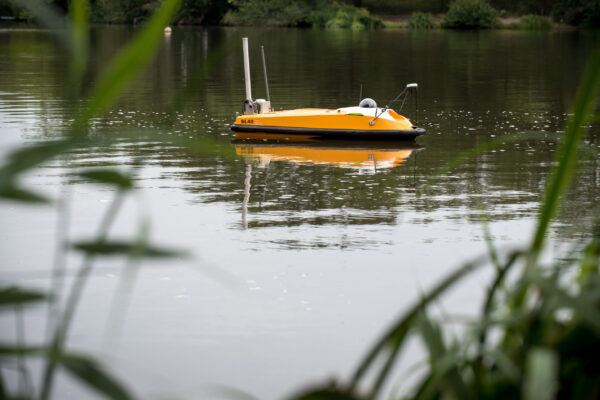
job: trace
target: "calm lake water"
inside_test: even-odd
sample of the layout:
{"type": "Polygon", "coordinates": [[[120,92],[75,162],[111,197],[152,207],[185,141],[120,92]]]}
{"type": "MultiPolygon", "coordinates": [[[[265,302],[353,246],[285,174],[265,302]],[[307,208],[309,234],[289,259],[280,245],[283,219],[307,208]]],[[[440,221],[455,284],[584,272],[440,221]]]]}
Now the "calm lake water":
{"type": "MultiPolygon", "coordinates": [[[[115,192],[74,178],[72,173],[91,166],[115,166],[135,173],[138,190],[128,198],[110,234],[114,238],[135,238],[142,220],[149,220],[152,242],[189,250],[195,257],[184,261],[146,263],[132,271],[121,259],[99,262],[80,305],[69,342],[72,348],[96,353],[142,396],[205,397],[210,384],[233,386],[264,399],[281,398],[310,383],[347,376],[381,332],[411,301],[452,269],[486,251],[480,216],[485,212],[495,244],[503,250],[525,245],[534,226],[542,191],[577,85],[599,34],[592,32],[411,32],[403,30],[364,32],[286,29],[176,28],[164,40],[157,59],[107,114],[94,120],[90,129],[99,140],[98,146],[63,156],[24,177],[29,187],[66,202],[69,239],[91,238],[115,192]],[[254,97],[264,97],[259,45],[265,45],[272,102],[276,109],[357,105],[360,90],[383,105],[411,82],[419,82],[419,122],[428,132],[415,143],[235,143],[229,126],[242,108],[244,93],[241,39],[250,37],[254,97]],[[472,157],[430,186],[424,183],[458,154],[500,136],[517,134],[527,138],[472,157]]],[[[0,25],[0,158],[16,147],[60,136],[83,104],[70,96],[67,56],[50,32],[21,26],[0,25]]],[[[56,244],[57,207],[0,204],[0,282],[47,288],[56,244]]],[[[595,127],[588,137],[578,179],[552,231],[552,253],[586,236],[588,211],[597,207],[600,196],[600,131],[595,127]]],[[[87,79],[88,83],[134,32],[134,27],[94,27],[87,79]]],[[[466,315],[474,313],[490,272],[483,271],[463,283],[439,304],[444,313],[466,315]]],[[[33,344],[45,337],[45,307],[26,311],[26,340],[33,344]]],[[[0,315],[0,339],[13,340],[16,334],[13,315],[0,315]]],[[[79,389],[62,378],[56,391],[64,398],[83,396],[79,389]]],[[[422,357],[415,341],[400,368],[412,365],[422,357]]],[[[81,260],[75,254],[68,258],[68,269],[74,272],[81,260]]],[[[413,104],[409,101],[402,113],[415,120],[413,104]]]]}

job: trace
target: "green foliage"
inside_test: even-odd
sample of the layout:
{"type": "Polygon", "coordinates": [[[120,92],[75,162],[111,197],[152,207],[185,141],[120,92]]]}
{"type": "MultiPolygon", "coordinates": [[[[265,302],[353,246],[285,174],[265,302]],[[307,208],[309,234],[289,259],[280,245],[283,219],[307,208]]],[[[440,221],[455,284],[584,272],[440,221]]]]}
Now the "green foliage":
{"type": "MultiPolygon", "coordinates": [[[[344,15],[336,16],[340,8],[350,3],[357,8],[363,8],[372,13],[387,15],[411,14],[420,12],[433,13],[443,13],[448,11],[451,0],[372,0],[348,1],[338,0],[341,5],[334,1],[318,0],[184,0],[173,22],[184,24],[200,24],[215,25],[223,22],[228,25],[261,25],[266,24],[270,26],[314,26],[325,27],[329,20],[338,19],[332,26],[359,27],[354,21],[349,23],[344,15]]],[[[596,28],[600,27],[600,0],[489,0],[491,6],[498,10],[504,10],[517,15],[530,14],[547,16],[551,15],[555,20],[578,26],[596,28]]],[[[121,1],[103,0],[94,0],[89,3],[91,20],[115,23],[138,23],[148,18],[161,2],[157,0],[125,0],[121,1]]],[[[65,0],[46,0],[42,3],[35,0],[0,0],[0,16],[12,16],[22,20],[32,20],[36,13],[23,6],[24,2],[42,4],[60,10],[69,9],[69,2],[65,0]]],[[[367,28],[371,25],[363,21],[362,25],[367,28]]]]}
{"type": "Polygon", "coordinates": [[[360,6],[366,8],[374,13],[393,15],[406,15],[415,12],[442,13],[447,11],[450,1],[451,0],[360,0],[360,6]]]}
{"type": "Polygon", "coordinates": [[[525,16],[519,21],[511,25],[511,28],[525,30],[548,30],[553,28],[553,25],[551,21],[548,17],[537,15],[531,15],[533,14],[525,16]]]}
{"type": "Polygon", "coordinates": [[[182,24],[202,24],[215,25],[220,23],[223,16],[230,8],[230,2],[227,0],[183,0],[180,10],[176,18],[177,23],[182,24]]]}
{"type": "Polygon", "coordinates": [[[137,23],[142,21],[148,17],[159,6],[160,2],[156,0],[124,0],[115,2],[110,0],[98,0],[92,4],[92,11],[91,16],[94,21],[103,21],[121,23],[137,23]]]}
{"type": "Polygon", "coordinates": [[[511,0],[490,0],[491,5],[498,10],[503,10],[512,14],[524,15],[525,14],[548,15],[553,6],[558,0],[521,0],[517,1],[511,0]]]}
{"type": "MultiPolygon", "coordinates": [[[[336,29],[341,28],[347,29],[348,28],[355,30],[378,28],[381,27],[381,20],[371,17],[369,13],[366,9],[343,5],[341,5],[336,8],[335,16],[327,21],[324,26],[327,28],[332,28],[336,29]]],[[[322,24],[317,26],[323,26],[322,24]]]]}
{"type": "Polygon", "coordinates": [[[223,19],[223,23],[230,25],[252,25],[275,26],[298,26],[303,24],[305,16],[311,11],[305,3],[291,0],[250,0],[239,3],[237,10],[231,10],[226,13],[223,19]]]}
{"type": "Polygon", "coordinates": [[[59,360],[60,365],[67,371],[90,388],[102,395],[106,398],[116,400],[131,400],[134,398],[124,386],[114,377],[109,374],[98,362],[91,358],[83,355],[67,354],[61,354],[59,360]]]}
{"type": "Polygon", "coordinates": [[[552,10],[552,15],[554,19],[571,25],[580,26],[588,28],[600,28],[600,0],[557,0],[554,4],[552,10]]]}
{"type": "Polygon", "coordinates": [[[129,256],[151,258],[169,258],[186,256],[184,252],[162,248],[146,244],[140,245],[134,242],[114,241],[108,242],[104,241],[83,242],[73,243],[72,248],[88,255],[99,256],[129,256]]]}
{"type": "Polygon", "coordinates": [[[427,13],[418,12],[412,14],[407,26],[411,29],[430,29],[434,27],[432,14],[427,13]]]}
{"type": "Polygon", "coordinates": [[[479,29],[492,28],[496,21],[496,12],[486,0],[454,0],[451,4],[447,14],[442,18],[441,25],[443,28],[454,29],[479,29]]]}
{"type": "Polygon", "coordinates": [[[102,169],[92,169],[83,171],[78,174],[82,178],[90,180],[94,182],[105,184],[112,185],[122,190],[128,190],[133,188],[133,182],[132,177],[128,175],[116,170],[102,169]]]}
{"type": "Polygon", "coordinates": [[[223,23],[230,25],[290,26],[308,26],[334,28],[366,29],[382,27],[382,23],[379,19],[371,16],[367,10],[355,7],[350,5],[318,0],[311,5],[308,1],[294,0],[249,0],[239,4],[237,10],[231,10],[223,17],[223,23]]]}

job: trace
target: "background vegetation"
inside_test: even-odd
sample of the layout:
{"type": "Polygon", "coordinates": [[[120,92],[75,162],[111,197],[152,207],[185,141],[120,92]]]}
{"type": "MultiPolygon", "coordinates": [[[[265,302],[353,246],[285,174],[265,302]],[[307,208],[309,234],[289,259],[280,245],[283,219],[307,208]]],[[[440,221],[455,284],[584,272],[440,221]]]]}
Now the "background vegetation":
{"type": "Polygon", "coordinates": [[[434,27],[433,18],[431,14],[421,12],[417,12],[412,14],[407,26],[411,29],[430,29],[434,27]]]}
{"type": "Polygon", "coordinates": [[[456,0],[452,2],[448,11],[442,20],[441,24],[442,28],[457,29],[492,28],[496,21],[496,12],[485,0],[456,0]]]}
{"type": "Polygon", "coordinates": [[[377,18],[373,18],[365,8],[358,8],[351,5],[323,0],[302,1],[294,0],[248,0],[241,2],[237,2],[236,7],[229,10],[222,20],[224,24],[233,25],[292,26],[308,26],[332,28],[346,28],[357,29],[376,28],[382,25],[381,21],[377,18]]]}
{"type": "MultiPolygon", "coordinates": [[[[442,14],[457,6],[452,3],[465,1],[459,0],[271,0],[183,0],[180,10],[173,18],[173,23],[215,25],[223,23],[241,25],[300,26],[363,28],[380,27],[381,23],[377,18],[373,18],[370,14],[383,16],[409,14],[420,12],[442,14]]],[[[491,7],[501,15],[521,15],[532,14],[552,17],[554,21],[576,26],[591,28],[600,28],[600,0],[478,0],[479,8],[491,7]]],[[[139,23],[150,15],[160,4],[160,0],[125,0],[121,1],[101,0],[89,0],[90,17],[93,22],[124,23],[139,23]]],[[[16,0],[0,0],[0,16],[22,19],[30,19],[32,15],[17,5],[16,0]]],[[[68,11],[70,3],[66,0],[45,0],[63,11],[68,11]]],[[[456,17],[451,17],[453,27],[460,27],[461,23],[457,23],[456,17]]],[[[472,25],[468,17],[466,26],[472,25]]],[[[485,17],[485,26],[489,18],[485,17]]]]}
{"type": "Polygon", "coordinates": [[[534,15],[530,14],[525,16],[511,26],[513,28],[525,30],[545,30],[552,29],[553,27],[552,21],[547,17],[539,15],[534,15]]]}

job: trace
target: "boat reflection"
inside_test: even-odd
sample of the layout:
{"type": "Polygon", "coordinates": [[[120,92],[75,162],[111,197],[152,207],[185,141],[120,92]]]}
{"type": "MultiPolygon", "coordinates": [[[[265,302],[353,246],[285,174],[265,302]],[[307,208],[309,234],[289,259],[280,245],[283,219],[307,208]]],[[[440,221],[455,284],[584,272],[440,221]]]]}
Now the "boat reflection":
{"type": "Polygon", "coordinates": [[[344,168],[369,169],[373,170],[396,167],[404,164],[412,152],[423,147],[413,142],[399,141],[367,141],[324,139],[320,139],[309,136],[296,136],[292,137],[284,135],[264,134],[259,135],[255,134],[248,135],[237,133],[233,142],[237,153],[243,156],[249,161],[254,161],[260,164],[267,164],[272,161],[284,161],[305,164],[324,164],[344,168]]]}
{"type": "Polygon", "coordinates": [[[405,164],[411,153],[423,147],[414,142],[386,141],[364,141],[326,140],[307,136],[305,137],[269,134],[258,135],[254,133],[250,135],[237,133],[233,142],[237,154],[244,156],[246,160],[244,187],[244,196],[242,204],[242,225],[244,229],[248,229],[248,207],[251,193],[253,169],[253,164],[265,169],[265,180],[259,202],[259,207],[265,199],[268,177],[269,165],[271,161],[282,161],[310,165],[323,165],[364,170],[375,172],[382,169],[388,169],[405,164]]]}

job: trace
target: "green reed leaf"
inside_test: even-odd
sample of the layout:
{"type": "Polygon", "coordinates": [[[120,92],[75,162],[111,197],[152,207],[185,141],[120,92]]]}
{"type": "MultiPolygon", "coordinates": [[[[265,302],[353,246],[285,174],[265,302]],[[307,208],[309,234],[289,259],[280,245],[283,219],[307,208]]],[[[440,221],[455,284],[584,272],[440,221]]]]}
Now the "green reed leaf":
{"type": "Polygon", "coordinates": [[[0,198],[6,200],[10,200],[25,203],[45,204],[51,202],[48,198],[40,194],[24,189],[19,188],[13,184],[10,184],[6,186],[0,187],[0,198]]]}
{"type": "Polygon", "coordinates": [[[292,397],[292,400],[360,400],[362,397],[357,397],[347,393],[341,392],[335,389],[319,388],[320,389],[309,390],[301,394],[292,397]]]}
{"type": "Polygon", "coordinates": [[[76,127],[81,127],[90,119],[114,103],[127,85],[131,83],[136,74],[149,62],[156,52],[161,41],[164,36],[164,29],[170,22],[178,8],[181,0],[165,0],[139,33],[135,36],[111,62],[95,83],[89,95],[89,103],[87,109],[80,115],[75,124],[76,127]]]}
{"type": "Polygon", "coordinates": [[[38,357],[54,360],[79,381],[97,392],[104,397],[115,400],[130,400],[134,398],[124,386],[104,369],[99,362],[88,356],[80,354],[67,353],[60,350],[41,346],[30,346],[24,347],[7,344],[0,344],[0,356],[15,356],[38,357]]]}
{"type": "Polygon", "coordinates": [[[93,241],[89,242],[79,242],[72,244],[72,248],[90,255],[99,256],[132,256],[150,258],[165,258],[184,257],[188,255],[185,252],[148,245],[140,246],[139,242],[113,241],[93,241]]]}
{"type": "Polygon", "coordinates": [[[546,186],[544,200],[541,206],[537,229],[531,244],[531,249],[534,254],[539,252],[542,248],[547,230],[561,203],[562,197],[572,181],[575,174],[580,144],[587,126],[591,122],[600,86],[600,45],[592,55],[583,79],[579,87],[573,110],[574,115],[569,121],[564,137],[557,150],[555,158],[558,164],[553,170],[546,186]]]}
{"type": "Polygon", "coordinates": [[[77,175],[83,178],[91,180],[95,182],[104,184],[113,185],[123,190],[128,190],[133,188],[133,181],[131,176],[127,175],[120,171],[115,169],[91,169],[78,173],[77,175]]]}
{"type": "Polygon", "coordinates": [[[557,381],[559,365],[559,359],[557,354],[553,350],[542,348],[534,348],[528,352],[526,360],[526,368],[522,396],[524,400],[554,400],[557,387],[557,381]]]}
{"type": "Polygon", "coordinates": [[[17,149],[8,154],[4,163],[0,168],[0,198],[22,202],[31,203],[46,203],[50,200],[44,196],[20,187],[18,183],[18,179],[21,174],[80,144],[82,140],[78,138],[65,138],[67,139],[52,140],[17,149]]]}
{"type": "Polygon", "coordinates": [[[0,356],[44,356],[47,354],[47,350],[45,347],[37,346],[31,346],[23,347],[11,344],[0,343],[0,356]]]}
{"type": "Polygon", "coordinates": [[[0,185],[13,181],[17,175],[30,169],[36,167],[42,163],[60,154],[76,145],[78,141],[71,139],[61,139],[57,140],[48,141],[17,149],[6,156],[6,160],[4,164],[0,169],[0,185]]]}
{"type": "Polygon", "coordinates": [[[78,88],[80,87],[87,60],[89,36],[88,0],[71,0],[70,4],[71,28],[71,54],[70,69],[71,71],[70,78],[72,85],[78,88]]]}
{"type": "Polygon", "coordinates": [[[105,397],[114,400],[129,400],[134,398],[125,387],[101,367],[99,363],[91,358],[81,355],[61,354],[59,358],[60,365],[64,368],[81,382],[105,397]]]}
{"type": "Polygon", "coordinates": [[[13,306],[18,305],[22,305],[30,303],[34,303],[44,301],[48,299],[48,295],[40,291],[15,287],[0,288],[0,307],[13,306]]]}
{"type": "Polygon", "coordinates": [[[434,300],[467,275],[478,268],[485,263],[487,257],[478,259],[470,263],[465,264],[449,274],[437,284],[419,301],[410,307],[387,332],[385,332],[370,350],[359,365],[353,375],[350,385],[350,391],[354,390],[359,381],[373,364],[377,357],[382,353],[391,345],[397,354],[399,348],[405,344],[406,334],[413,327],[415,319],[420,311],[424,309],[430,302],[434,300]]]}
{"type": "Polygon", "coordinates": [[[71,38],[69,35],[69,28],[68,21],[56,7],[44,1],[36,0],[15,0],[15,3],[27,10],[36,20],[39,24],[55,32],[61,44],[64,48],[69,49],[72,47],[71,38]]]}
{"type": "MultiPolygon", "coordinates": [[[[465,397],[457,397],[455,394],[456,390],[452,388],[451,383],[449,385],[449,377],[457,373],[456,368],[462,361],[456,349],[450,349],[447,353],[433,361],[429,361],[432,365],[415,391],[413,400],[429,400],[439,398],[469,398],[468,392],[463,393],[465,397]]],[[[459,374],[457,378],[461,381],[460,386],[463,386],[462,379],[459,374]]]]}
{"type": "Polygon", "coordinates": [[[532,278],[532,282],[540,286],[547,294],[551,298],[558,302],[562,306],[572,309],[579,317],[600,335],[600,312],[594,302],[588,300],[584,297],[580,296],[576,297],[570,295],[560,288],[556,281],[537,276],[532,278]]]}
{"type": "Polygon", "coordinates": [[[456,369],[457,361],[456,355],[449,355],[442,334],[440,326],[432,322],[427,316],[424,309],[416,320],[416,326],[422,337],[430,356],[430,361],[432,365],[432,371],[439,374],[439,380],[445,382],[450,389],[452,394],[446,397],[452,397],[462,399],[466,399],[470,398],[467,388],[460,375],[456,369]],[[442,371],[436,370],[438,365],[444,359],[446,365],[446,369],[442,371]]]}

